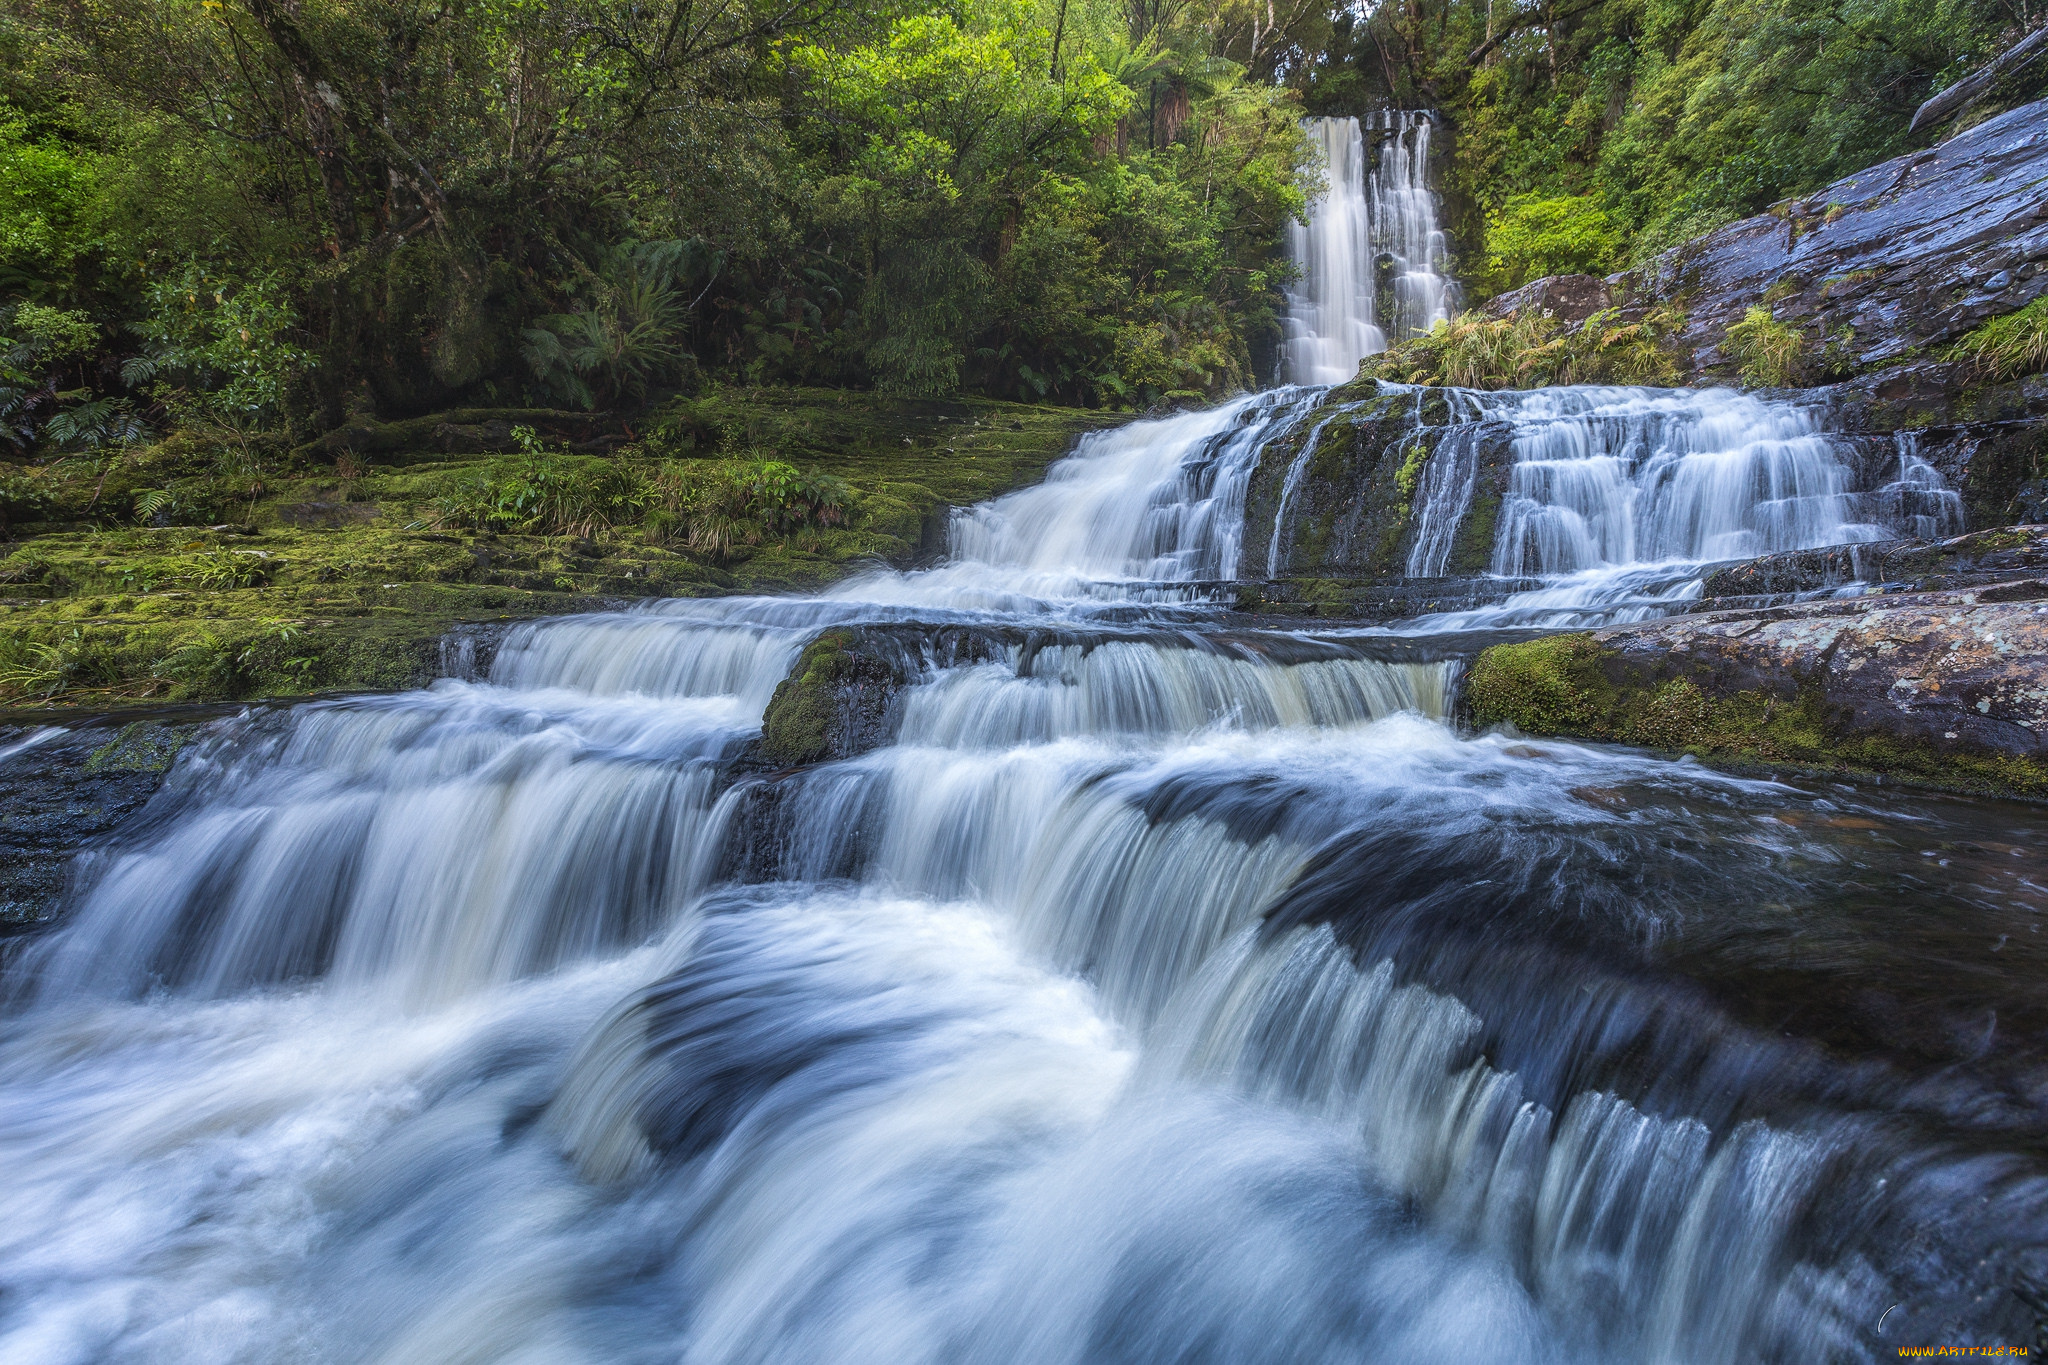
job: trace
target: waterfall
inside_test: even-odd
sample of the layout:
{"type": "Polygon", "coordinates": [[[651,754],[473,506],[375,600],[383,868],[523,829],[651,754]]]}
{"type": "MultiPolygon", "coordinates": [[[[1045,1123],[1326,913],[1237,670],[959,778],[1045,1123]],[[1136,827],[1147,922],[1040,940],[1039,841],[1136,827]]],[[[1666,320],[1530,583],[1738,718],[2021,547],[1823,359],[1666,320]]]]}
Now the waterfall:
{"type": "MultiPolygon", "coordinates": [[[[1209,600],[1240,569],[1247,488],[1261,458],[1342,415],[1302,386],[1089,436],[1039,484],[956,514],[946,564],[863,574],[815,596],[664,601],[511,627],[494,649],[450,648],[451,676],[416,692],[311,701],[209,722],[140,816],[77,862],[60,924],[12,943],[0,980],[0,1358],[41,1361],[1044,1362],[1873,1359],[1907,1342],[2023,1340],[2048,1195],[2038,1108],[2043,820],[2028,810],[1791,787],[1616,750],[1458,731],[1459,638],[1245,622],[1209,600]],[[763,750],[762,715],[809,644],[828,632],[889,675],[866,753],[793,768],[763,750]]],[[[1880,522],[1952,515],[1936,474],[1906,445],[1885,488],[1857,493],[1827,439],[1799,409],[1730,394],[1584,389],[1452,396],[1416,482],[1410,573],[1442,573],[1496,438],[1512,445],[1494,567],[1553,582],[1482,622],[1665,608],[1714,556],[1878,534],[1880,522]]],[[[48,732],[0,740],[3,767],[48,732]]]]}
{"type": "Polygon", "coordinates": [[[1356,377],[1360,359],[1448,318],[1453,288],[1442,270],[1446,247],[1427,180],[1431,118],[1413,111],[1385,111],[1365,119],[1309,119],[1304,126],[1327,168],[1327,191],[1311,205],[1308,223],[1289,225],[1287,246],[1302,275],[1290,298],[1283,366],[1287,377],[1299,384],[1338,384],[1356,377]]]}
{"type": "Polygon", "coordinates": [[[1960,499],[1912,448],[1900,448],[1898,478],[1876,490],[1857,491],[1844,440],[1825,431],[1811,409],[1727,390],[1564,387],[1494,393],[1451,390],[1449,426],[1439,429],[1418,490],[1407,572],[1413,577],[1441,574],[1461,522],[1473,506],[1480,445],[1490,431],[1505,431],[1511,459],[1495,522],[1490,572],[1501,579],[1549,579],[1545,587],[1513,594],[1499,607],[1423,618],[1414,628],[1423,632],[1497,625],[1584,625],[1656,615],[1697,596],[1699,581],[1712,564],[1785,551],[1870,542],[1901,535],[1937,536],[1960,528],[1960,499]]]}

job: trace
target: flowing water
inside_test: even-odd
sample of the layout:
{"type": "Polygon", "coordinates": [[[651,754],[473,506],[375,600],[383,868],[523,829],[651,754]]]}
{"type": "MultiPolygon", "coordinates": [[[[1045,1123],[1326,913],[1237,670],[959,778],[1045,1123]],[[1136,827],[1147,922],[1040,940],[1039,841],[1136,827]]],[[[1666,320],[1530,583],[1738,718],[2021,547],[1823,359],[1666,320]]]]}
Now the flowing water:
{"type": "MultiPolygon", "coordinates": [[[[957,515],[950,562],[924,573],[877,573],[819,597],[671,602],[516,627],[477,681],[247,713],[188,748],[147,810],[77,864],[62,926],[14,945],[0,982],[0,1360],[30,1362],[1692,1362],[1876,1360],[1904,1345],[2041,1344],[2048,1307],[2047,823],[2034,809],[1733,777],[1625,751],[1460,732],[1452,721],[1461,645],[1456,636],[1251,628],[1207,600],[1205,584],[1240,577],[1247,489],[1264,450],[1331,416],[1322,389],[1298,387],[1090,437],[1040,485],[957,515]],[[762,711],[808,641],[836,626],[899,673],[879,748],[786,770],[758,757],[762,711]]],[[[1437,572],[1474,500],[1482,433],[1515,450],[1494,545],[1500,575],[1551,575],[1562,613],[1666,609],[1704,561],[1945,516],[1938,476],[1902,447],[1891,484],[1859,494],[1830,442],[1799,411],[1726,394],[1577,390],[1459,397],[1419,487],[1413,571],[1437,572]]]]}
{"type": "Polygon", "coordinates": [[[1437,221],[1435,197],[1426,184],[1432,118],[1415,111],[1389,111],[1368,118],[1312,119],[1305,126],[1326,167],[1327,190],[1311,207],[1307,224],[1289,226],[1289,252],[1303,276],[1291,295],[1282,371],[1295,384],[1345,383],[1356,375],[1361,358],[1417,333],[1448,317],[1454,289],[1445,272],[1446,241],[1437,221]]]}
{"type": "Polygon", "coordinates": [[[1424,619],[1417,626],[1426,632],[1494,626],[1579,626],[1638,619],[1679,609],[1698,596],[1700,580],[1712,565],[1786,551],[1874,542],[1905,535],[1933,539],[1962,531],[1961,499],[1907,439],[1886,460],[1894,476],[1878,487],[1860,489],[1855,444],[1826,430],[1818,413],[1802,406],[1725,390],[1567,387],[1519,392],[1448,391],[1450,415],[1437,436],[1419,481],[1407,573],[1418,578],[1441,575],[1459,527],[1474,507],[1482,448],[1490,438],[1506,443],[1511,461],[1497,507],[1490,573],[1503,581],[1541,580],[1542,586],[1511,593],[1500,606],[1424,619]]]}

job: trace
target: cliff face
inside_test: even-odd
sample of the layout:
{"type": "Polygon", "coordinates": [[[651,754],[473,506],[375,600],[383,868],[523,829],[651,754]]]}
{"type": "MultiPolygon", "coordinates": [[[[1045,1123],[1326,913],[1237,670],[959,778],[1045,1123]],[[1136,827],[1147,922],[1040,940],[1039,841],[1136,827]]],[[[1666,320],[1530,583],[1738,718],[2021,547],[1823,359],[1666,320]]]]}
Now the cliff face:
{"type": "Polygon", "coordinates": [[[1674,248],[1644,267],[1605,277],[1549,277],[1497,298],[1486,309],[1496,316],[1534,306],[1573,322],[1612,306],[1636,313],[1664,303],[1682,308],[1681,364],[1691,383],[1731,378],[1738,368],[1725,346],[1727,331],[1756,305],[1799,332],[1818,376],[1868,373],[1932,356],[1990,318],[2012,312],[2048,292],[2048,100],[2010,111],[1925,151],[1888,161],[1674,248]]]}

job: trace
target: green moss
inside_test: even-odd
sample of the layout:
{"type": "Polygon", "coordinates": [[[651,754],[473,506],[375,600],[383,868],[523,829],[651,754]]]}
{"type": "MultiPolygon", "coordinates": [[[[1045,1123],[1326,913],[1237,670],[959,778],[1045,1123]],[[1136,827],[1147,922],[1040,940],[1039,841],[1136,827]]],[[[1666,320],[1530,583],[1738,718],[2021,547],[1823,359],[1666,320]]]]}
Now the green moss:
{"type": "Polygon", "coordinates": [[[1125,420],[1109,414],[978,400],[913,404],[836,391],[716,389],[671,409],[641,445],[621,456],[557,455],[563,469],[596,477],[621,458],[772,457],[846,480],[851,489],[844,525],[803,528],[716,558],[650,540],[640,526],[593,527],[589,536],[496,534],[436,525],[449,488],[501,472],[516,462],[500,455],[450,451],[523,421],[558,441],[584,439],[596,428],[588,415],[469,410],[340,433],[346,439],[270,455],[260,480],[221,478],[207,452],[180,435],[122,458],[110,471],[81,459],[1,471],[15,544],[0,544],[0,705],[60,706],[158,698],[209,700],[417,686],[436,675],[439,637],[456,623],[523,619],[651,597],[818,588],[879,560],[906,566],[942,532],[945,511],[1033,482],[1082,432],[1125,420]],[[138,505],[152,518],[204,524],[135,525],[138,505]],[[22,508],[45,520],[24,524],[22,508]]]}
{"type": "Polygon", "coordinates": [[[1612,707],[1611,689],[1599,669],[1602,651],[1589,634],[1580,633],[1494,646],[1482,652],[1474,662],[1466,682],[1466,698],[1475,722],[1481,726],[1507,722],[1531,734],[1585,734],[1597,732],[1612,707]]]}
{"type": "Polygon", "coordinates": [[[1447,572],[1454,575],[1483,574],[1491,564],[1496,525],[1501,506],[1501,498],[1493,492],[1483,491],[1475,496],[1468,514],[1459,529],[1446,568],[1447,572]]]}
{"type": "Polygon", "coordinates": [[[1408,449],[1402,464],[1396,475],[1396,485],[1404,501],[1411,500],[1418,485],[1429,455],[1427,447],[1419,442],[1408,449]]]}
{"type": "Polygon", "coordinates": [[[86,771],[95,774],[112,772],[135,773],[161,773],[167,771],[178,753],[191,738],[192,729],[139,721],[124,726],[114,739],[93,752],[86,761],[86,771]]]}
{"type": "Polygon", "coordinates": [[[1952,790],[1995,795],[2048,796],[2048,765],[2030,758],[1937,747],[1924,739],[1847,726],[1815,686],[1802,687],[1790,697],[1751,691],[1712,695],[1685,677],[1654,677],[1622,662],[1620,655],[1583,633],[1494,646],[1480,653],[1469,673],[1465,694],[1474,722],[1481,725],[1509,723],[1528,734],[1581,737],[1686,753],[1722,765],[1789,765],[1852,775],[1879,775],[1952,790]]]}
{"type": "Polygon", "coordinates": [[[840,713],[840,690],[844,685],[870,679],[882,667],[875,661],[852,652],[855,638],[851,631],[839,629],[825,632],[806,647],[789,675],[778,685],[763,715],[763,752],[774,761],[790,763],[813,762],[830,756],[835,748],[833,731],[840,713]]]}

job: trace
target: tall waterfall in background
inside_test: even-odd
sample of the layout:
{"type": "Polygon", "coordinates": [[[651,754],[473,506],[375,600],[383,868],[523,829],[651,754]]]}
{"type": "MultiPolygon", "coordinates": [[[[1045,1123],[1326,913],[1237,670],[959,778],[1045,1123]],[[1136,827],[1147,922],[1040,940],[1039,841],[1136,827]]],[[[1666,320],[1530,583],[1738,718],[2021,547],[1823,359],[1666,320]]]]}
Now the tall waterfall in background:
{"type": "Polygon", "coordinates": [[[1446,249],[1433,195],[1426,183],[1431,123],[1428,115],[1412,111],[1387,111],[1360,119],[1309,119],[1305,126],[1327,161],[1327,192],[1311,206],[1309,224],[1289,226],[1289,252],[1303,274],[1291,296],[1283,368],[1289,381],[1301,384],[1336,384],[1355,377],[1360,360],[1448,316],[1452,285],[1441,270],[1446,249]]]}

